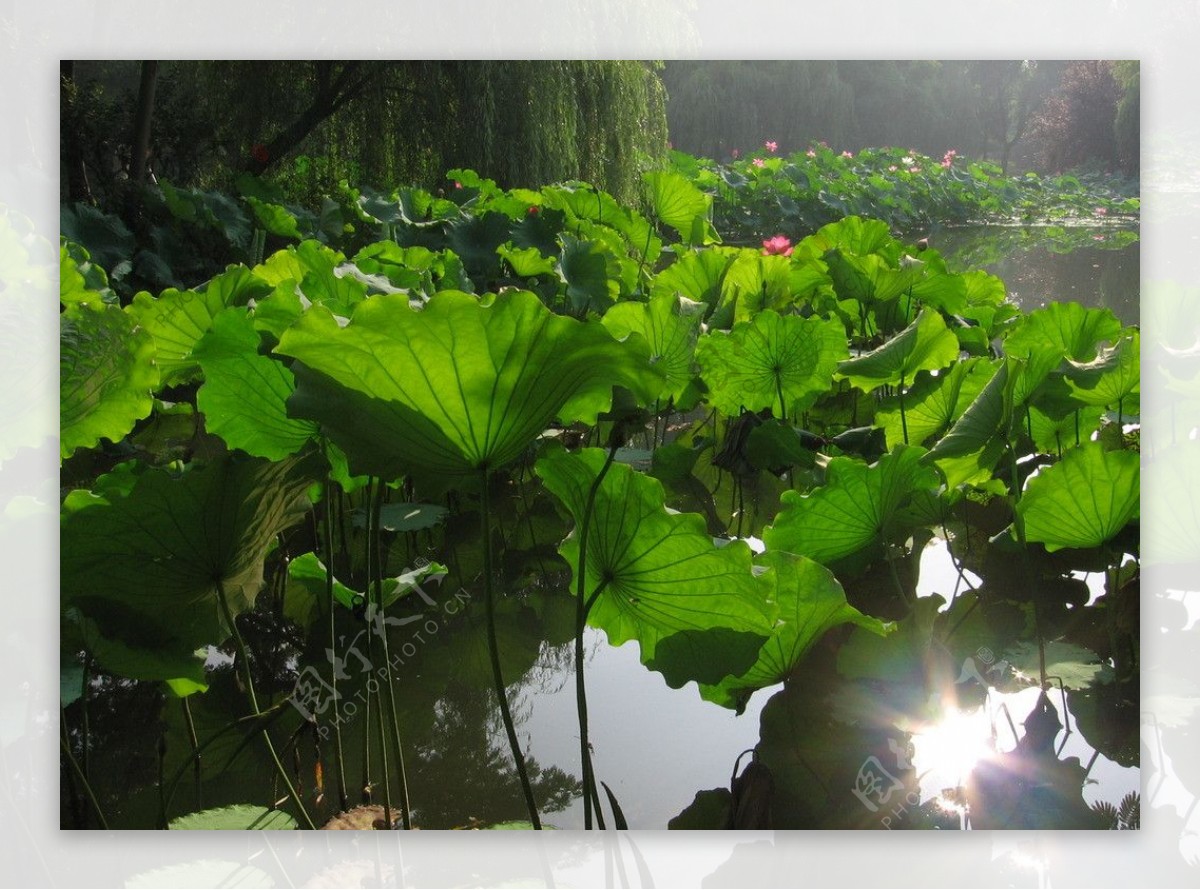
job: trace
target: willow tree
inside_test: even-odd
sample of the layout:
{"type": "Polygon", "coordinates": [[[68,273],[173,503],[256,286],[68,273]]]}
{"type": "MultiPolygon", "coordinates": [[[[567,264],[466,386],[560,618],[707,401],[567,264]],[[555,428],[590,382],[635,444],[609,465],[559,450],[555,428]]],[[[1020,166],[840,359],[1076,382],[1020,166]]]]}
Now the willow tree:
{"type": "Polygon", "coordinates": [[[637,61],[311,61],[307,62],[229,61],[192,63],[212,101],[207,113],[218,119],[231,166],[273,176],[298,193],[317,193],[330,189],[341,178],[380,186],[409,182],[437,187],[446,168],[468,166],[506,186],[534,186],[572,178],[589,180],[627,202],[640,196],[640,173],[664,154],[666,143],[665,94],[655,64],[637,61]]]}

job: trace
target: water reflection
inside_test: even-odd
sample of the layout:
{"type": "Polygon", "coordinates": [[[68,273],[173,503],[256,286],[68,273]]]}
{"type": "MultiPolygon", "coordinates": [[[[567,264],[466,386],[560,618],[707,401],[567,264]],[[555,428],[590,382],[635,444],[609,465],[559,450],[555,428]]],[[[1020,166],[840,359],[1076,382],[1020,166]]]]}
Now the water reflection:
{"type": "Polygon", "coordinates": [[[982,268],[1004,280],[1010,298],[1026,311],[1043,307],[1051,301],[1074,301],[1090,307],[1111,309],[1123,324],[1138,324],[1140,316],[1140,245],[1133,230],[1106,227],[1075,227],[1068,229],[1051,227],[981,226],[942,230],[931,237],[931,245],[943,255],[952,271],[982,268]]]}

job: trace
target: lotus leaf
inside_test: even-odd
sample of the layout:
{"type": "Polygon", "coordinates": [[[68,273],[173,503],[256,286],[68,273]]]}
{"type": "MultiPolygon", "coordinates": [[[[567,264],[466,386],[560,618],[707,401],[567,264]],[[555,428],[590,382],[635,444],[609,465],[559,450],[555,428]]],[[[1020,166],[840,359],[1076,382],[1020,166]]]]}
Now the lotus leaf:
{"type": "Polygon", "coordinates": [[[772,525],[764,530],[763,537],[769,550],[783,550],[810,558],[824,564],[852,555],[869,546],[882,543],[890,531],[897,513],[916,490],[937,487],[933,472],[921,465],[924,448],[899,445],[872,466],[851,457],[835,457],[828,462],[825,485],[804,496],[792,490],[783,493],[781,500],[783,506],[772,525]]]}
{"type": "Polygon", "coordinates": [[[95,656],[112,671],[139,679],[169,679],[182,676],[177,666],[193,663],[196,650],[223,641],[229,633],[218,599],[222,587],[234,615],[251,608],[262,585],[263,560],[276,535],[300,520],[310,506],[305,491],[323,475],[320,456],[309,454],[274,463],[231,456],[176,477],[164,470],[149,469],[139,475],[126,496],[117,489],[72,492],[64,501],[61,534],[61,579],[63,604],[94,624],[94,632],[114,642],[113,648],[96,647],[95,656]],[[109,653],[115,646],[145,659],[141,665],[109,653]]]}
{"type": "Polygon", "coordinates": [[[285,333],[275,352],[298,359],[296,392],[288,402],[292,414],[321,422],[323,431],[348,454],[353,471],[394,479],[407,473],[470,476],[502,466],[517,457],[553,419],[593,422],[610,405],[613,385],[623,385],[648,403],[660,392],[662,375],[651,366],[644,341],[617,342],[604,327],[552,314],[532,292],[506,292],[486,302],[466,293],[447,291],[436,294],[421,310],[413,309],[404,295],[377,296],[364,301],[344,329],[330,313],[315,306],[285,333]]]}
{"type": "Polygon", "coordinates": [[[782,315],[767,309],[758,314],[753,321],[741,322],[730,332],[714,332],[700,339],[697,350],[702,376],[710,388],[709,402],[726,414],[734,417],[743,410],[756,411],[769,407],[781,417],[795,416],[829,388],[838,362],[849,353],[844,330],[839,322],[782,315]]]}
{"type": "Polygon", "coordinates": [[[1026,540],[1044,543],[1047,550],[1096,547],[1113,538],[1132,519],[1138,515],[1140,488],[1140,461],[1137,453],[1126,451],[1106,451],[1099,442],[1089,442],[1066,452],[1060,462],[1043,470],[1029,480],[1016,509],[1023,519],[1026,540]]]}
{"type": "MultiPolygon", "coordinates": [[[[663,672],[673,687],[692,679],[676,662],[696,665],[700,649],[709,660],[705,670],[722,674],[745,671],[747,637],[755,635],[754,650],[770,635],[774,620],[763,583],[752,572],[750,547],[737,540],[724,547],[715,546],[700,515],[667,512],[661,483],[620,464],[613,464],[597,490],[588,530],[585,590],[590,597],[600,591],[588,616],[588,623],[604,631],[613,646],[637,639],[643,662],[663,672]],[[691,632],[684,645],[668,644],[665,653],[659,645],[680,632],[691,632]]],[[[578,573],[580,526],[592,486],[606,459],[602,449],[587,449],[574,455],[554,446],[534,467],[548,489],[562,502],[575,520],[577,531],[562,543],[559,553],[578,573]]]]}

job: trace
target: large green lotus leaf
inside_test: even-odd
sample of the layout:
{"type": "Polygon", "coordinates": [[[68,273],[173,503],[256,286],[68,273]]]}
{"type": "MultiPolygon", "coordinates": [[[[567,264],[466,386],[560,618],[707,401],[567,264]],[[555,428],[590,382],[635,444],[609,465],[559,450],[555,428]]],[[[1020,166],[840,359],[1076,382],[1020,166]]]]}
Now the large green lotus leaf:
{"type": "Polygon", "coordinates": [[[504,213],[494,212],[465,216],[446,227],[446,243],[461,259],[467,272],[478,285],[482,281],[498,274],[500,270],[499,258],[496,252],[499,246],[510,240],[512,221],[504,213]]]}
{"type": "Polygon", "coordinates": [[[1070,412],[1062,417],[1056,417],[1035,406],[1030,406],[1026,420],[1026,430],[1039,452],[1046,454],[1061,454],[1069,448],[1088,441],[1099,426],[1104,410],[1098,406],[1086,406],[1070,412]]]}
{"type": "Polygon", "coordinates": [[[614,304],[619,292],[619,287],[614,275],[610,275],[609,264],[610,254],[601,244],[590,241],[581,241],[564,232],[562,236],[563,248],[558,272],[566,288],[566,295],[571,306],[578,312],[590,310],[601,312],[614,304]]]}
{"type": "Polygon", "coordinates": [[[252,270],[255,276],[274,287],[288,281],[298,286],[310,273],[330,273],[345,260],[344,255],[314,240],[309,240],[278,251],[252,270]]]}
{"type": "Polygon", "coordinates": [[[720,238],[709,220],[713,197],[703,192],[682,175],[671,171],[653,171],[643,175],[648,188],[649,203],[660,220],[666,225],[677,231],[684,242],[694,245],[718,243],[720,238]]]}
{"type": "Polygon", "coordinates": [[[253,316],[254,328],[271,332],[276,338],[302,314],[308,304],[316,303],[324,306],[336,315],[348,318],[367,292],[366,284],[344,271],[357,267],[344,265],[345,255],[313,240],[308,240],[277,252],[252,270],[255,276],[273,287],[273,291],[264,298],[256,298],[253,316]]]}
{"type": "Polygon", "coordinates": [[[796,251],[820,257],[833,248],[848,254],[859,256],[879,254],[893,263],[898,259],[901,246],[891,235],[887,223],[880,220],[848,216],[836,222],[825,225],[814,234],[806,238],[797,246],[796,251]]]}
{"type": "Polygon", "coordinates": [[[936,309],[948,315],[962,315],[968,308],[968,284],[966,276],[941,272],[932,272],[927,264],[925,276],[912,287],[911,296],[923,305],[936,309]]]}
{"type": "Polygon", "coordinates": [[[946,434],[937,443],[927,456],[928,461],[936,462],[947,477],[947,484],[951,487],[977,477],[980,472],[990,470],[998,459],[1005,446],[1014,415],[1014,388],[1024,369],[1024,362],[1008,357],[996,369],[995,373],[946,434]]]}
{"type": "Polygon", "coordinates": [[[1121,334],[1122,326],[1111,310],[1086,308],[1076,302],[1051,304],[1028,314],[1010,331],[1003,343],[1005,354],[1024,360],[1026,364],[1025,380],[1018,382],[1015,394],[1017,403],[1027,400],[1050,372],[1056,368],[1064,358],[1076,362],[1089,362],[1096,358],[1098,347],[1105,341],[1115,342],[1121,334]]]}
{"type": "Polygon", "coordinates": [[[402,247],[391,241],[381,241],[366,246],[355,255],[352,262],[338,267],[340,273],[355,276],[368,283],[379,292],[389,292],[390,288],[408,289],[427,296],[440,289],[469,289],[471,285],[460,258],[451,251],[434,251],[422,246],[402,247]]]}
{"type": "Polygon", "coordinates": [[[980,358],[957,363],[936,377],[922,374],[904,395],[904,413],[902,419],[898,398],[890,397],[883,402],[887,406],[876,411],[875,424],[885,430],[889,447],[904,443],[903,428],[907,427],[909,444],[922,444],[931,436],[942,433],[965,412],[993,376],[997,364],[980,358]]]}
{"type": "Polygon", "coordinates": [[[736,416],[744,409],[754,412],[769,407],[780,416],[794,416],[829,389],[837,365],[848,353],[848,344],[841,322],[814,317],[782,316],[770,309],[758,314],[754,320],[739,323],[728,333],[717,331],[702,337],[697,345],[697,356],[703,378],[710,388],[709,402],[727,415],[736,416]]]}
{"type": "Polygon", "coordinates": [[[212,279],[200,290],[181,291],[171,288],[155,299],[144,291],[135,296],[132,311],[139,322],[154,338],[162,385],[167,386],[188,382],[199,373],[199,364],[192,355],[192,348],[210,328],[214,317],[224,309],[235,306],[245,306],[250,300],[266,297],[273,289],[244,266],[234,266],[212,279]]]}
{"type": "Polygon", "coordinates": [[[779,610],[779,620],[771,637],[761,648],[756,662],[747,672],[713,686],[701,686],[701,695],[705,699],[742,712],[752,692],[781,682],[791,676],[804,657],[828,630],[843,624],[854,624],[882,636],[891,629],[878,619],[863,614],[847,603],[842,586],[828,569],[811,559],[784,551],[768,551],[754,558],[757,565],[769,569],[761,579],[773,587],[773,599],[779,610]]]}
{"type": "Polygon", "coordinates": [[[881,542],[890,531],[897,513],[916,490],[937,488],[936,473],[921,464],[924,448],[900,445],[871,465],[844,455],[829,460],[825,484],[805,496],[789,489],[781,497],[782,507],[773,524],[764,530],[763,539],[770,550],[783,550],[827,564],[881,542]]]}
{"type": "Polygon", "coordinates": [[[823,258],[839,299],[855,299],[861,303],[890,301],[912,289],[925,275],[924,265],[918,261],[898,268],[892,268],[883,257],[876,254],[861,256],[849,255],[837,249],[829,251],[823,258]]]}
{"type": "Polygon", "coordinates": [[[1111,310],[1085,307],[1075,302],[1055,302],[1030,313],[1009,333],[1004,342],[1005,352],[1023,359],[1029,352],[1036,354],[1050,346],[1061,355],[1076,361],[1089,361],[1095,357],[1099,345],[1106,341],[1116,341],[1123,327],[1111,310]]]}
{"type": "Polygon", "coordinates": [[[965,317],[978,320],[977,311],[986,308],[995,309],[1005,302],[1007,297],[1007,289],[1002,280],[996,276],[981,270],[971,270],[956,276],[964,282],[966,307],[963,313],[965,317]]]}
{"type": "Polygon", "coordinates": [[[665,293],[702,303],[711,308],[716,306],[720,298],[725,274],[738,255],[737,251],[718,248],[686,251],[656,276],[652,286],[652,295],[665,293]]]}
{"type": "MultiPolygon", "coordinates": [[[[261,587],[264,556],[278,533],[301,520],[310,506],[305,491],[324,474],[320,455],[311,454],[278,462],[230,456],[177,477],[163,470],[150,469],[138,476],[127,496],[106,488],[107,494],[75,491],[64,501],[61,531],[61,588],[64,608],[73,608],[95,624],[97,633],[124,646],[163,658],[188,659],[198,648],[223,641],[229,634],[218,599],[218,585],[223,586],[234,615],[251,607],[261,587]]],[[[179,674],[159,676],[138,675],[137,679],[171,679],[179,674]]]]}
{"type": "MultiPolygon", "coordinates": [[[[667,512],[661,483],[615,462],[598,487],[588,529],[585,589],[588,595],[605,585],[588,616],[588,623],[604,631],[613,646],[637,639],[643,663],[663,672],[672,686],[680,686],[689,679],[679,663],[698,664],[698,649],[709,662],[704,672],[710,677],[743,672],[751,659],[746,658],[747,635],[756,635],[755,651],[771,633],[774,615],[763,584],[753,574],[750,547],[738,540],[717,548],[699,514],[667,512]],[[687,632],[686,644],[675,651],[660,649],[659,642],[687,632]]],[[[576,522],[576,531],[562,543],[559,552],[577,574],[579,558],[579,533],[590,490],[604,463],[605,452],[591,448],[572,455],[559,447],[551,449],[534,467],[547,489],[564,504],[576,522]]]]}
{"type": "MultiPolygon", "coordinates": [[[[1047,676],[1059,680],[1065,689],[1080,690],[1112,682],[1113,669],[1093,651],[1068,641],[1053,640],[1044,643],[1045,668],[1047,676]]],[[[1019,641],[1002,653],[1015,673],[1030,679],[1040,677],[1042,654],[1036,641],[1019,641]]]]}
{"type": "Polygon", "coordinates": [[[1040,472],[1029,480],[1016,509],[1024,521],[1026,540],[1044,543],[1047,550],[1096,547],[1112,538],[1133,518],[1138,515],[1140,491],[1140,462],[1138,453],[1126,451],[1106,451],[1099,442],[1089,442],[1067,452],[1060,462],[1040,472]]]}
{"type": "Polygon", "coordinates": [[[64,242],[60,247],[60,302],[65,306],[76,304],[90,304],[94,307],[104,303],[117,303],[117,297],[110,289],[107,275],[101,267],[92,262],[88,253],[82,246],[71,242],[64,242]]]}
{"type": "Polygon", "coordinates": [[[763,255],[758,250],[739,250],[733,262],[726,271],[722,282],[720,301],[710,319],[710,325],[726,329],[738,322],[752,320],[764,309],[786,309],[792,302],[792,264],[788,257],[776,255],[763,255]]]}
{"type": "MultiPolygon", "coordinates": [[[[84,649],[111,674],[138,679],[163,680],[172,687],[194,691],[206,691],[207,679],[205,671],[206,649],[190,651],[151,648],[136,641],[129,643],[102,632],[100,622],[88,618],[77,608],[71,607],[64,610],[61,628],[61,639],[66,640],[70,635],[73,650],[84,649]]],[[[179,697],[183,697],[188,693],[182,691],[179,697]]]]}
{"type": "MultiPolygon", "coordinates": [[[[647,219],[635,210],[621,205],[609,194],[590,185],[578,183],[573,185],[557,185],[543,188],[540,194],[543,201],[543,209],[534,220],[528,216],[514,227],[514,242],[521,246],[535,246],[548,236],[545,231],[535,240],[521,241],[521,229],[535,228],[554,219],[555,213],[546,214],[545,209],[561,212],[567,225],[558,227],[575,231],[580,229],[579,221],[596,223],[620,233],[626,246],[621,251],[631,250],[635,256],[644,257],[648,266],[654,266],[662,250],[662,240],[655,233],[654,228],[647,219]]],[[[549,235],[550,243],[555,242],[556,232],[549,235]]]]}
{"type": "Polygon", "coordinates": [[[242,309],[229,309],[217,315],[209,332],[202,337],[191,354],[201,365],[205,382],[197,392],[197,406],[204,415],[206,430],[221,437],[230,448],[240,449],[254,456],[277,460],[299,451],[319,430],[314,421],[291,418],[287,415],[286,401],[294,390],[294,375],[281,361],[259,353],[260,339],[251,319],[242,309]]]}
{"type": "Polygon", "coordinates": [[[1137,413],[1140,393],[1140,332],[1134,328],[1113,346],[1102,350],[1093,361],[1085,363],[1070,361],[1067,373],[1067,384],[1075,399],[1086,404],[1103,407],[1115,406],[1121,404],[1123,412],[1137,413]]]}
{"type": "Polygon", "coordinates": [[[281,811],[250,804],[237,804],[228,806],[190,813],[171,820],[168,826],[170,830],[295,830],[298,824],[293,817],[281,811]]]}
{"type": "Polygon", "coordinates": [[[543,255],[539,248],[535,247],[520,248],[507,243],[498,248],[498,255],[510,265],[515,275],[524,278],[529,278],[541,275],[555,275],[558,270],[558,265],[553,258],[543,255]]]}
{"type": "Polygon", "coordinates": [[[257,224],[271,234],[281,237],[301,241],[305,237],[299,227],[299,221],[295,214],[283,205],[263,200],[251,195],[244,198],[253,211],[257,224]]]}
{"type": "Polygon", "coordinates": [[[642,338],[619,342],[602,326],[555,315],[531,292],[506,292],[485,303],[466,293],[446,291],[434,295],[422,309],[413,309],[404,295],[377,296],[364,301],[344,328],[327,312],[315,306],[285,333],[275,352],[296,358],[297,387],[288,408],[295,415],[319,421],[326,434],[347,453],[353,471],[394,479],[409,472],[470,476],[503,465],[518,456],[554,418],[592,423],[610,406],[613,385],[622,385],[649,403],[661,390],[662,376],[651,364],[642,338]]]}
{"type": "Polygon", "coordinates": [[[645,338],[651,349],[651,359],[665,376],[660,394],[663,399],[672,398],[678,404],[692,384],[695,376],[693,368],[695,350],[701,319],[699,313],[682,311],[679,298],[671,294],[662,293],[652,297],[648,303],[625,301],[613,306],[604,316],[603,323],[617,339],[623,339],[631,333],[637,333],[645,338]]]}
{"type": "Polygon", "coordinates": [[[159,381],[159,372],[154,363],[154,341],[126,311],[99,303],[71,305],[60,317],[60,457],[69,457],[77,448],[94,446],[104,437],[115,443],[130,432],[136,422],[150,413],[153,403],[152,393],[159,381]]]}
{"type": "Polygon", "coordinates": [[[947,327],[940,313],[931,309],[923,309],[915,320],[902,331],[871,352],[842,362],[838,368],[838,375],[865,392],[869,392],[882,384],[899,385],[913,381],[918,371],[940,369],[954,362],[959,356],[959,341],[947,327]]]}

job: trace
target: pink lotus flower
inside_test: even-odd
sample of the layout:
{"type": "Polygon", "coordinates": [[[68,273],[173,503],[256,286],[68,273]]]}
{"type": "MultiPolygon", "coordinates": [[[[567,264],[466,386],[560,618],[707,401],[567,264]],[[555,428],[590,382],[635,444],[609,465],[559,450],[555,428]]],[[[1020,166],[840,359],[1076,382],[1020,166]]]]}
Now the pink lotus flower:
{"type": "Polygon", "coordinates": [[[778,146],[776,141],[766,141],[764,144],[767,150],[772,153],[776,152],[778,146]]]}
{"type": "Polygon", "coordinates": [[[806,156],[810,158],[816,158],[816,151],[811,149],[806,152],[806,156]]]}
{"type": "Polygon", "coordinates": [[[1103,207],[1096,207],[1094,210],[1095,215],[1103,216],[1107,215],[1107,209],[1103,207]]]}
{"type": "Polygon", "coordinates": [[[889,165],[888,170],[888,172],[897,172],[899,168],[895,165],[889,165]]]}
{"type": "Polygon", "coordinates": [[[1091,237],[1095,241],[1106,241],[1105,236],[1100,234],[1096,234],[1091,237]]]}
{"type": "Polygon", "coordinates": [[[738,159],[741,154],[740,149],[734,148],[731,153],[734,160],[738,159]]]}
{"type": "Polygon", "coordinates": [[[761,158],[754,158],[752,162],[756,168],[761,168],[765,167],[765,161],[761,158]]]}
{"type": "Polygon", "coordinates": [[[458,181],[454,181],[454,188],[457,189],[462,189],[462,183],[458,181]]]}
{"type": "Polygon", "coordinates": [[[908,169],[909,173],[915,174],[920,172],[920,166],[913,166],[908,169]]]}
{"type": "Polygon", "coordinates": [[[849,158],[853,158],[853,154],[849,151],[843,151],[841,154],[842,157],[849,158]]]}
{"type": "Polygon", "coordinates": [[[941,167],[949,169],[952,165],[954,160],[957,155],[957,151],[952,149],[945,153],[941,162],[941,167]]]}
{"type": "Polygon", "coordinates": [[[762,242],[763,248],[762,253],[765,255],[773,255],[790,256],[793,251],[792,245],[790,239],[782,235],[777,235],[762,242]]]}

